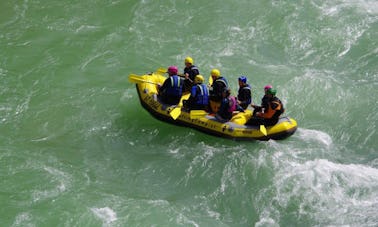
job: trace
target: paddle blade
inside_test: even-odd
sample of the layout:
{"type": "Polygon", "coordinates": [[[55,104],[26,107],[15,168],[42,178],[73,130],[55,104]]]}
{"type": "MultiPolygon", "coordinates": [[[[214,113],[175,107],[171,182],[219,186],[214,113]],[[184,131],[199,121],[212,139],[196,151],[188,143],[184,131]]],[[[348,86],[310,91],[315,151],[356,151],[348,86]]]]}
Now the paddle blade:
{"type": "Polygon", "coordinates": [[[145,82],[145,80],[141,78],[141,77],[134,74],[130,74],[128,80],[129,78],[129,82],[134,83],[140,83],[145,82]]]}
{"type": "Polygon", "coordinates": [[[196,119],[206,116],[208,113],[206,111],[202,110],[191,110],[190,113],[190,119],[196,119]]]}
{"type": "Polygon", "coordinates": [[[158,74],[162,74],[160,75],[167,73],[167,69],[165,68],[158,68],[156,72],[158,74]]]}
{"type": "Polygon", "coordinates": [[[175,120],[180,116],[181,112],[181,107],[176,107],[171,111],[170,112],[171,117],[175,120]]]}
{"type": "Polygon", "coordinates": [[[211,75],[210,75],[208,80],[208,84],[210,87],[213,83],[213,79],[211,75]]]}
{"type": "Polygon", "coordinates": [[[158,85],[160,84],[158,83],[146,80],[137,75],[133,74],[129,75],[129,82],[134,83],[146,83],[158,85]]]}
{"type": "Polygon", "coordinates": [[[266,137],[267,135],[267,131],[265,126],[264,125],[260,125],[260,130],[266,137]]]}

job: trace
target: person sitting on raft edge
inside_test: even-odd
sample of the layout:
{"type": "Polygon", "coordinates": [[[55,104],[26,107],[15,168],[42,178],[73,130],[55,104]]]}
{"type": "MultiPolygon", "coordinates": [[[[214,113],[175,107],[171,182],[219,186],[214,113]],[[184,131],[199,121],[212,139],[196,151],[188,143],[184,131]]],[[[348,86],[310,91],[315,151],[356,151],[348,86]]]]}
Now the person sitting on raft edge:
{"type": "Polygon", "coordinates": [[[248,85],[246,76],[240,76],[238,79],[239,87],[238,94],[237,99],[238,97],[238,103],[244,110],[248,108],[249,104],[251,104],[252,100],[251,92],[251,88],[249,84],[248,85]]]}
{"type": "Polygon", "coordinates": [[[276,98],[276,90],[272,88],[271,88],[269,89],[268,89],[266,94],[267,98],[266,106],[262,106],[261,112],[256,112],[254,116],[247,121],[246,125],[260,125],[271,126],[276,124],[279,120],[280,115],[285,111],[284,107],[281,101],[277,96],[276,98]]]}
{"type": "Polygon", "coordinates": [[[167,72],[169,76],[164,82],[162,86],[160,87],[159,88],[159,95],[163,103],[169,104],[172,105],[177,105],[180,101],[180,100],[182,96],[183,83],[184,85],[183,79],[178,76],[178,68],[175,66],[169,66],[167,72]]]}
{"type": "Polygon", "coordinates": [[[193,87],[192,85],[191,94],[188,100],[184,100],[183,103],[184,107],[190,110],[206,110],[208,109],[209,99],[209,92],[207,87],[204,83],[203,85],[204,79],[202,75],[195,75],[197,76],[193,79],[195,84],[193,87]]]}
{"type": "Polygon", "coordinates": [[[230,120],[231,120],[234,111],[239,111],[244,112],[243,108],[238,105],[236,97],[232,96],[231,94],[231,90],[228,88],[224,88],[222,94],[222,99],[220,107],[218,111],[215,116],[217,120],[221,121],[222,122],[226,122],[230,120]]]}
{"type": "Polygon", "coordinates": [[[189,56],[185,58],[184,62],[185,66],[183,74],[184,78],[185,76],[184,87],[184,92],[187,91],[191,91],[192,86],[196,83],[194,82],[196,75],[199,75],[200,73],[198,67],[194,65],[194,59],[189,56]]]}

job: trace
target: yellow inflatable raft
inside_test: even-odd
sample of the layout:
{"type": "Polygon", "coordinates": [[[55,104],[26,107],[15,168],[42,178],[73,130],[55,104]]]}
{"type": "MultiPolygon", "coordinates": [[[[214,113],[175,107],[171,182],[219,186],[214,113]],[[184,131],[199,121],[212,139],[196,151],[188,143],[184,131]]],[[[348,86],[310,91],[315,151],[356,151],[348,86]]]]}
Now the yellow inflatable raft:
{"type": "Polygon", "coordinates": [[[230,121],[225,123],[217,120],[213,115],[209,115],[207,112],[200,110],[187,111],[181,108],[182,104],[182,101],[188,99],[190,94],[184,94],[179,104],[177,105],[169,105],[162,103],[157,95],[158,91],[157,84],[162,85],[166,78],[159,72],[143,75],[141,76],[133,74],[129,75],[129,81],[136,84],[137,92],[142,105],[151,115],[160,120],[178,125],[190,127],[209,134],[221,137],[234,139],[237,140],[267,140],[271,139],[278,140],[286,138],[293,134],[297,128],[297,123],[294,119],[287,117],[281,117],[278,123],[273,126],[250,126],[244,125],[252,115],[252,111],[248,109],[243,113],[236,113],[230,121]]]}

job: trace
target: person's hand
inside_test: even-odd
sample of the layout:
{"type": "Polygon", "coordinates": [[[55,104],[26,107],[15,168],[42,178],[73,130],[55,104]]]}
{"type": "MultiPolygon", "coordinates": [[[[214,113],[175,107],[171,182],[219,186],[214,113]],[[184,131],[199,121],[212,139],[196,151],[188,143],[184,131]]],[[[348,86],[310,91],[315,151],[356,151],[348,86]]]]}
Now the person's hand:
{"type": "Polygon", "coordinates": [[[186,80],[187,79],[189,78],[189,74],[187,73],[184,74],[186,80]]]}

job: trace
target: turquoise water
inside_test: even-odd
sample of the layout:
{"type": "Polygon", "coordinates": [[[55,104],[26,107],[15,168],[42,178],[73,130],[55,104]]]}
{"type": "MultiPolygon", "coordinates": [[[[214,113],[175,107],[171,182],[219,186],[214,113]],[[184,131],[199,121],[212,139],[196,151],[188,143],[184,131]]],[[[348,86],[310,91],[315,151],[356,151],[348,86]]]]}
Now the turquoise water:
{"type": "Polygon", "coordinates": [[[0,2],[0,180],[0,226],[376,226],[378,222],[378,163],[377,143],[378,102],[378,2],[373,0],[251,1],[87,1],[20,1],[0,2]],[[133,84],[128,83],[127,76],[132,73],[143,74],[172,64],[184,68],[183,59],[191,55],[205,78],[214,66],[230,81],[233,91],[237,91],[237,76],[246,74],[253,89],[254,101],[259,103],[264,84],[271,83],[276,87],[289,115],[298,121],[299,128],[293,136],[283,141],[253,142],[237,142],[207,135],[189,128],[179,127],[156,120],[141,107],[133,84]]]}

